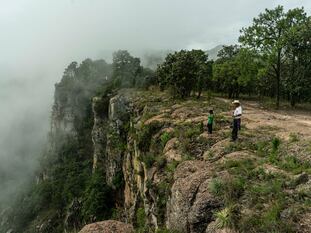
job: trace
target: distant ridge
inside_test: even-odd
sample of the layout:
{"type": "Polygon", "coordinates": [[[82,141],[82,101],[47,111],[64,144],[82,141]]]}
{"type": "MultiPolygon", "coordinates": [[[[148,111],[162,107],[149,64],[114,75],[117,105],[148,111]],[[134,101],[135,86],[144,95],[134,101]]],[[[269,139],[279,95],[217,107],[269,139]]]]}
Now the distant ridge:
{"type": "Polygon", "coordinates": [[[217,59],[217,55],[219,51],[223,48],[223,45],[217,45],[217,46],[209,50],[206,50],[207,53],[210,60],[215,60],[217,59]]]}

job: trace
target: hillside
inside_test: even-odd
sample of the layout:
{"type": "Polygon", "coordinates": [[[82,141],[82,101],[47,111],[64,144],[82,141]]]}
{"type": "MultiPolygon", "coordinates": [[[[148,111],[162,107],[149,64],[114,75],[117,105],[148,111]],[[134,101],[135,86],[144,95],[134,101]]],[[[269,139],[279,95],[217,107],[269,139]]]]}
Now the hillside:
{"type": "MultiPolygon", "coordinates": [[[[107,219],[112,219],[132,224],[137,232],[194,232],[310,232],[310,199],[311,149],[310,116],[294,117],[261,109],[252,102],[245,102],[245,110],[240,138],[237,142],[230,142],[231,123],[230,108],[228,101],[218,98],[209,98],[204,94],[202,99],[174,100],[165,92],[124,89],[109,97],[101,96],[93,98],[92,111],[93,124],[87,124],[85,130],[92,134],[92,141],[87,147],[91,153],[87,153],[90,157],[83,158],[83,147],[78,159],[74,154],[63,155],[63,163],[55,161],[44,167],[40,184],[51,190],[54,180],[63,179],[66,191],[78,196],[72,196],[68,206],[64,206],[62,215],[50,204],[44,204],[46,208],[38,212],[37,216],[27,227],[27,232],[62,232],[64,228],[68,232],[78,232],[84,224],[107,219]],[[206,133],[207,112],[209,108],[215,109],[215,132],[212,136],[206,133]],[[87,197],[76,189],[83,183],[74,184],[82,179],[89,179],[86,184],[87,197]],[[54,170],[62,164],[69,173],[62,178],[54,170]],[[78,167],[79,180],[75,180],[70,174],[75,171],[73,164],[78,167]],[[287,119],[289,124],[283,124],[287,119]]],[[[57,111],[63,109],[65,114],[54,114],[54,128],[52,134],[63,134],[63,147],[74,151],[76,135],[81,139],[81,131],[76,133],[67,109],[60,106],[57,111]]]]}

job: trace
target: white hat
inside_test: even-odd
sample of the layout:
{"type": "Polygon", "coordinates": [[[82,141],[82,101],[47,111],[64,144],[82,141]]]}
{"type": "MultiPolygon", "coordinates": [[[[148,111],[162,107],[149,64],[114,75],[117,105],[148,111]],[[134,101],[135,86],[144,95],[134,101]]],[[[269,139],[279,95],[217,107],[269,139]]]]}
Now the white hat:
{"type": "Polygon", "coordinates": [[[235,100],[231,103],[234,104],[240,104],[239,100],[235,100]]]}

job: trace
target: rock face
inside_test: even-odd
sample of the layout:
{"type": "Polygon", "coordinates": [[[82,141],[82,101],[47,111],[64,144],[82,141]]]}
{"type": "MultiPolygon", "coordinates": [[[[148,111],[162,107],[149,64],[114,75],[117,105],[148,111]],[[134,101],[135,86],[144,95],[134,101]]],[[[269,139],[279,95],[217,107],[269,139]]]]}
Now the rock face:
{"type": "Polygon", "coordinates": [[[121,94],[113,97],[109,100],[98,97],[94,97],[92,103],[92,107],[94,118],[94,123],[92,131],[92,139],[94,147],[93,162],[93,170],[94,172],[99,165],[103,166],[106,173],[106,180],[109,185],[113,186],[113,181],[116,176],[122,176],[123,148],[126,143],[126,136],[124,130],[124,125],[128,122],[129,116],[129,103],[126,97],[121,94]]]}
{"type": "Polygon", "coordinates": [[[98,97],[94,97],[92,101],[92,108],[94,119],[94,123],[92,131],[92,138],[94,151],[93,158],[93,171],[95,171],[101,161],[102,164],[103,162],[106,149],[107,135],[106,129],[107,131],[107,112],[105,113],[103,109],[106,106],[102,106],[103,99],[98,97]]]}
{"type": "Polygon", "coordinates": [[[187,232],[196,233],[205,232],[209,222],[212,222],[213,211],[221,205],[211,194],[208,187],[211,180],[211,170],[207,163],[200,161],[184,161],[177,169],[174,175],[174,183],[171,192],[171,196],[167,206],[167,228],[179,231],[180,232],[187,232]]]}
{"type": "Polygon", "coordinates": [[[79,233],[133,233],[134,231],[133,226],[128,224],[123,223],[118,221],[109,220],[107,221],[106,221],[90,224],[84,227],[79,233]]]}

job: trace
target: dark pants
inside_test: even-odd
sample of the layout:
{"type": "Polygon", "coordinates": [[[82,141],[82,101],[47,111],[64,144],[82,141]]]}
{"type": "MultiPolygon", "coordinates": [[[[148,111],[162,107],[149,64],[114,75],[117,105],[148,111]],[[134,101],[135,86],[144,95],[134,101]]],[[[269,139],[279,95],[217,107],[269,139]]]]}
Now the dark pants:
{"type": "Polygon", "coordinates": [[[208,129],[208,133],[211,134],[212,134],[212,124],[207,124],[208,129]]]}
{"type": "Polygon", "coordinates": [[[241,128],[241,119],[234,119],[233,122],[232,136],[232,140],[235,141],[238,137],[238,132],[241,128]]]}

